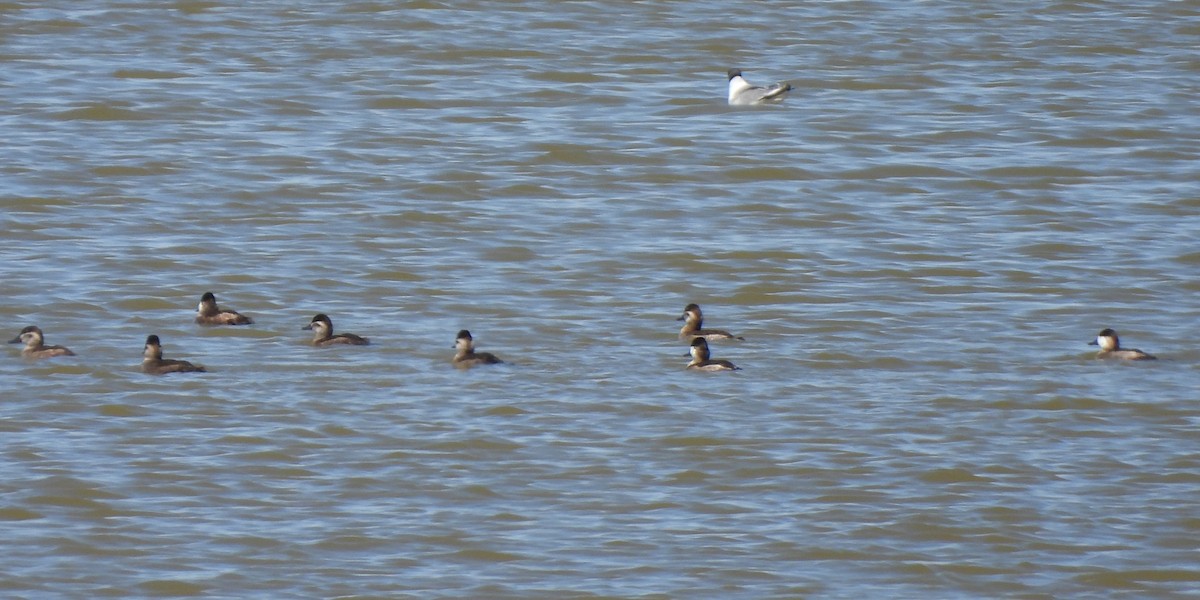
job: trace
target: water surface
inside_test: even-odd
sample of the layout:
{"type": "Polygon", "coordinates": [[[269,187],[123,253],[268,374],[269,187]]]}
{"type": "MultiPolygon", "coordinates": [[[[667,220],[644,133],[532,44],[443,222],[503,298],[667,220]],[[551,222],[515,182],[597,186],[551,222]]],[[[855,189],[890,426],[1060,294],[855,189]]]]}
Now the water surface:
{"type": "Polygon", "coordinates": [[[34,322],[79,357],[29,363],[11,345],[0,367],[3,465],[0,469],[0,592],[7,597],[412,598],[1193,598],[1199,586],[1200,464],[1197,351],[1200,196],[1197,185],[1200,12],[1188,2],[1034,2],[1015,9],[944,2],[686,2],[366,2],[130,2],[0,4],[0,100],[4,315],[10,335],[34,322]],[[712,349],[744,369],[734,374],[689,373],[675,318],[690,301],[702,304],[709,324],[747,337],[712,349]],[[725,70],[736,65],[759,84],[786,78],[797,88],[782,106],[739,110],[725,106],[725,70]],[[137,371],[143,339],[160,335],[168,356],[206,364],[207,375],[152,378],[137,371]],[[1087,343],[1105,326],[1161,360],[1126,364],[1094,360],[1087,343]],[[450,367],[454,334],[464,327],[508,365],[464,372],[450,367]],[[190,320],[203,291],[257,320],[250,328],[198,328],[190,320]],[[313,349],[301,329],[319,311],[372,347],[313,349]]]}

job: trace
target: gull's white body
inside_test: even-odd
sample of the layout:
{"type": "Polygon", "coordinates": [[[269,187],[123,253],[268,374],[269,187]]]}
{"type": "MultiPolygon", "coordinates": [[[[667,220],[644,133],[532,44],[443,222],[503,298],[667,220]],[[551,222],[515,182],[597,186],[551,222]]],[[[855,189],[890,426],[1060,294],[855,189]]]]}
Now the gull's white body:
{"type": "Polygon", "coordinates": [[[779,82],[767,87],[753,85],[746,80],[739,69],[730,69],[728,73],[729,81],[728,104],[738,106],[772,103],[780,103],[793,88],[787,82],[779,82]]]}

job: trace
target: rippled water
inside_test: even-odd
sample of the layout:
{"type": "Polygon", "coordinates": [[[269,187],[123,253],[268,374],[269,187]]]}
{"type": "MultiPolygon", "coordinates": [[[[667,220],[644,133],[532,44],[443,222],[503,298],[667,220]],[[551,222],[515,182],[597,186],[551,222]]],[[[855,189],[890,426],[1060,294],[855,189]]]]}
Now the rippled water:
{"type": "Polygon", "coordinates": [[[80,356],[29,363],[12,345],[1,362],[0,595],[13,598],[198,596],[216,598],[1061,598],[1195,598],[1200,585],[1200,375],[1194,337],[1199,293],[1200,9],[1190,2],[1033,2],[1014,7],[944,2],[403,2],[0,2],[0,156],[5,337],[32,323],[80,356]],[[709,326],[736,330],[747,341],[714,344],[714,354],[744,368],[733,374],[688,373],[675,319],[689,301],[703,305],[709,326]],[[760,84],[785,78],[796,87],[783,106],[744,110],[725,106],[725,70],[735,65],[760,84]],[[162,336],[167,356],[205,363],[211,374],[154,378],[137,370],[147,334],[162,336]],[[371,347],[312,349],[302,328],[316,311],[331,314],[337,329],[371,336],[371,347]],[[257,322],[246,328],[198,328],[191,321],[198,297],[207,290],[257,322]],[[1121,364],[1095,360],[1087,343],[1105,326],[1161,360],[1121,364]],[[509,365],[464,371],[450,367],[454,334],[465,327],[509,365]]]}

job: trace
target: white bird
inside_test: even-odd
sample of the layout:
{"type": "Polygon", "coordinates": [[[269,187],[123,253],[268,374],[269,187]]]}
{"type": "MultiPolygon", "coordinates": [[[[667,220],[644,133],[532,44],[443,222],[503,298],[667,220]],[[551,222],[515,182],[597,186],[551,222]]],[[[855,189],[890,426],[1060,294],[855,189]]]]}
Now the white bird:
{"type": "Polygon", "coordinates": [[[740,69],[733,68],[728,71],[729,82],[728,105],[749,105],[769,103],[778,103],[782,101],[789,91],[793,89],[791,85],[786,82],[780,82],[767,87],[753,85],[744,78],[740,69]]]}

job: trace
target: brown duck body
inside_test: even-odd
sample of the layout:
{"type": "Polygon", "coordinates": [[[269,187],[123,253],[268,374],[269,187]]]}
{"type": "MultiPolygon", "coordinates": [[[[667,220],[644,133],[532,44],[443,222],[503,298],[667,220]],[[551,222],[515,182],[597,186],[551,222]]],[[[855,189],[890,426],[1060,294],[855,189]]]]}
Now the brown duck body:
{"type": "Polygon", "coordinates": [[[144,373],[158,375],[171,373],[194,372],[207,372],[204,367],[182,360],[164,359],[161,344],[157,335],[149,335],[144,348],[144,356],[141,369],[144,373]]]}
{"type": "Polygon", "coordinates": [[[742,336],[736,336],[727,331],[703,328],[703,314],[698,304],[689,304],[685,308],[682,316],[678,320],[686,321],[679,334],[681,340],[690,341],[699,337],[710,341],[731,339],[744,340],[742,336]]]}
{"type": "Polygon", "coordinates": [[[1121,348],[1118,335],[1113,329],[1107,328],[1099,333],[1095,339],[1088,345],[1097,345],[1101,348],[1095,357],[1099,359],[1140,360],[1156,360],[1156,357],[1138,349],[1121,348]]]}
{"type": "Polygon", "coordinates": [[[369,339],[351,333],[333,334],[333,325],[331,319],[326,315],[322,313],[314,316],[310,323],[303,329],[311,329],[314,333],[312,344],[317,347],[336,345],[369,345],[369,339]]]}
{"type": "Polygon", "coordinates": [[[713,372],[718,371],[732,371],[741,369],[728,360],[716,359],[711,359],[709,348],[706,340],[701,337],[696,337],[691,343],[690,352],[693,359],[688,364],[686,368],[690,370],[697,370],[713,372]]]}
{"type": "Polygon", "coordinates": [[[455,345],[456,353],[452,361],[456,367],[464,368],[482,365],[499,364],[504,362],[491,353],[483,352],[476,352],[474,349],[473,338],[468,330],[460,330],[457,336],[455,345]]]}
{"type": "Polygon", "coordinates": [[[206,292],[202,297],[197,309],[196,323],[203,325],[245,325],[254,323],[252,319],[233,310],[220,309],[212,292],[206,292]]]}
{"type": "Polygon", "coordinates": [[[54,345],[45,345],[43,332],[36,326],[31,325],[26,327],[13,339],[8,343],[24,343],[25,347],[21,351],[23,358],[40,359],[61,356],[75,356],[74,352],[64,346],[54,345]]]}

